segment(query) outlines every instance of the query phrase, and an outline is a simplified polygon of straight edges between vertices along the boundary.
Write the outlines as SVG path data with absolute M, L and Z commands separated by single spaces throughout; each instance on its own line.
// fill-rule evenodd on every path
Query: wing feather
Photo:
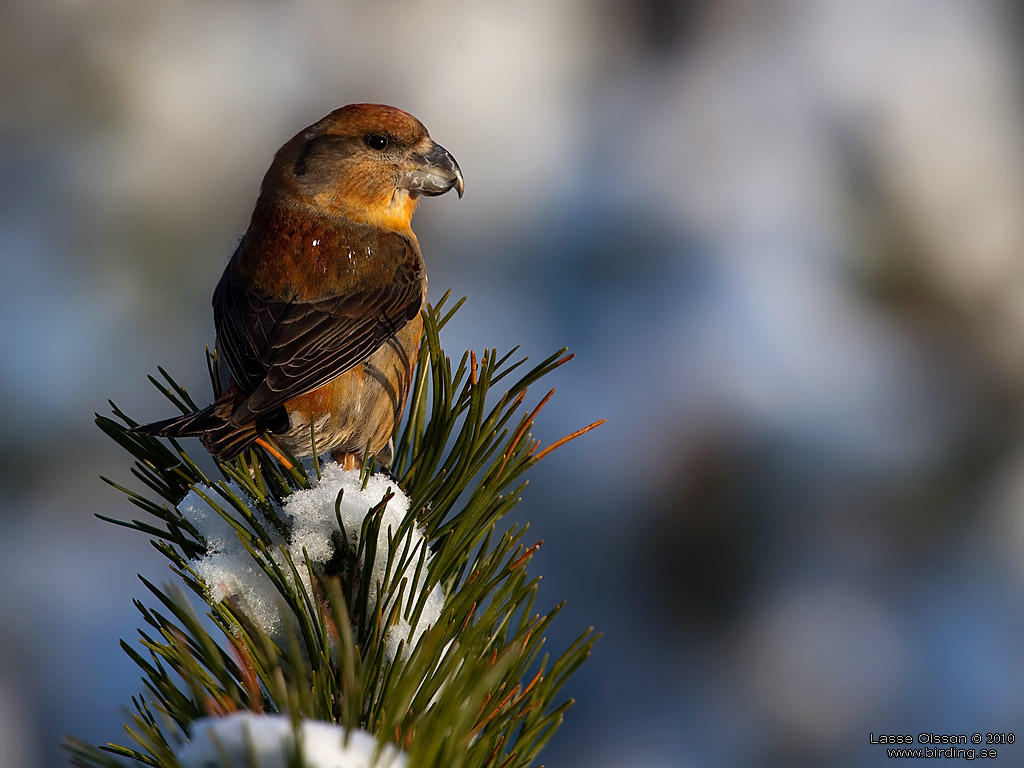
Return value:
M 310 302 L 266 298 L 242 286 L 227 269 L 214 294 L 215 323 L 217 328 L 217 343 L 235 380 L 248 397 L 232 414 L 231 421 L 237 425 L 245 424 L 297 397 L 318 388 L 364 361 L 380 346 L 418 315 L 422 307 L 425 284 L 425 271 L 417 248 L 403 239 L 410 251 L 400 260 L 393 279 L 387 284 Z

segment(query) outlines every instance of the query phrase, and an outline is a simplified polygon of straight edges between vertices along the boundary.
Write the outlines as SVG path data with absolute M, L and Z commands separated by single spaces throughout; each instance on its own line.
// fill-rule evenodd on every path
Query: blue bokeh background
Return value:
M 42 0 L 0 8 L 0 360 L 0 483 L 0 736 L 5 764 L 36 768 L 63 765 L 58 739 L 121 740 L 122 709 L 141 683 L 116 641 L 135 637 L 138 572 L 160 583 L 172 576 L 144 538 L 95 520 L 93 513 L 128 516 L 132 508 L 96 476 L 129 480 L 125 458 L 91 423 L 110 397 L 139 419 L 167 414 L 144 375 L 163 365 L 196 393 L 205 389 L 203 346 L 212 341 L 211 291 L 240 233 L 271 155 L 287 137 L 342 103 L 389 102 L 418 115 L 465 169 L 467 196 L 427 201 L 415 218 L 435 301 L 447 288 L 470 298 L 444 338 L 449 350 L 520 345 L 536 358 L 567 344 L 578 357 L 552 377 L 557 390 L 536 431 L 547 442 L 603 416 L 608 424 L 543 462 L 516 514 L 545 545 L 533 562 L 544 605 L 569 600 L 550 637 L 558 649 L 591 624 L 606 634 L 568 689 L 578 702 L 545 755 L 547 765 L 596 767 L 875 766 L 888 762 L 868 733 L 1011 731 L 1024 719 L 1024 128 L 1020 7 L 1009 0 L 562 0 L 337 3 Z M 1021 746 L 1000 748 L 1006 766 L 1022 761 Z

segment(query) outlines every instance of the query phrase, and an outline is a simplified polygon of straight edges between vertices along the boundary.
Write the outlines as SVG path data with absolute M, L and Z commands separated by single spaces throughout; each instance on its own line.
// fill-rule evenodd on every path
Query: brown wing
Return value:
M 393 279 L 386 285 L 313 302 L 285 301 L 264 298 L 243 287 L 226 271 L 213 295 L 219 352 L 223 354 L 234 379 L 249 397 L 232 413 L 231 421 L 237 425 L 249 423 L 293 398 L 309 392 L 335 378 L 363 361 L 418 314 L 422 306 L 425 275 L 417 252 L 414 258 L 402 260 Z

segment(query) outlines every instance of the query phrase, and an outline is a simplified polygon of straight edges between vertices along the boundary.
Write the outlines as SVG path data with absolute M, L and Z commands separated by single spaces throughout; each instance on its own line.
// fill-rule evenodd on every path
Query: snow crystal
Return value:
M 200 491 L 223 509 L 230 510 L 230 503 L 220 495 L 217 490 L 204 486 L 197 486 L 198 490 L 192 490 L 178 505 L 179 512 L 198 529 L 206 540 L 210 551 L 224 551 L 232 546 L 237 546 L 236 533 L 232 526 L 200 495 Z M 229 483 L 230 490 L 241 500 L 245 500 L 245 495 L 236 483 Z
M 290 534 L 287 542 L 268 527 L 268 531 L 275 537 L 272 557 L 285 573 L 291 575 L 280 547 L 287 550 L 307 591 L 312 594 L 303 549 L 314 566 L 326 564 L 335 553 L 333 538 L 339 533 L 338 520 L 340 516 L 347 541 L 353 547 L 358 544 L 362 525 L 369 510 L 379 504 L 390 488 L 394 494 L 383 511 L 373 566 L 369 573 L 360 574 L 360 579 L 369 579 L 368 591 L 371 607 L 377 604 L 377 583 L 383 580 L 387 567 L 389 530 L 396 532 L 408 511 L 409 499 L 390 478 L 381 474 L 371 475 L 364 490 L 357 471 L 347 471 L 330 461 L 324 468 L 321 479 L 311 489 L 296 491 L 285 500 L 281 516 L 290 521 Z M 229 599 L 242 603 L 248 616 L 275 639 L 282 639 L 286 612 L 281 594 L 260 566 L 242 545 L 231 525 L 200 495 L 200 491 L 228 512 L 233 509 L 216 489 L 200 486 L 185 497 L 177 509 L 201 532 L 208 544 L 208 553 L 191 564 L 215 601 Z M 429 626 L 437 621 L 443 606 L 443 593 L 437 585 L 427 596 L 417 624 L 413 628 L 403 617 L 390 629 L 385 639 L 387 657 L 395 659 L 401 641 L 413 646 Z M 422 586 L 431 556 L 428 548 L 415 593 L 410 593 L 420 553 L 428 545 L 420 529 L 414 528 L 408 540 L 404 536 L 396 541 L 392 568 L 397 568 L 398 558 L 405 554 L 407 564 L 402 574 L 407 580 L 402 609 L 421 596 Z M 236 484 L 229 483 L 230 490 L 244 500 L 244 494 Z M 335 507 L 339 492 L 344 492 L 337 515 Z M 392 606 L 390 601 L 380 612 L 386 617 Z
M 407 768 L 408 762 L 406 754 L 390 744 L 385 746 L 378 760 L 374 760 L 378 743 L 374 736 L 363 730 L 349 730 L 330 723 L 303 719 L 296 730 L 288 717 L 280 715 L 257 715 L 246 711 L 218 718 L 205 718 L 195 721 L 190 728 L 191 740 L 176 754 L 183 768 L 223 768 L 225 755 L 233 768 L 248 768 L 250 755 L 255 757 L 258 768 L 286 768 L 294 751 L 296 733 L 302 744 L 303 768 Z

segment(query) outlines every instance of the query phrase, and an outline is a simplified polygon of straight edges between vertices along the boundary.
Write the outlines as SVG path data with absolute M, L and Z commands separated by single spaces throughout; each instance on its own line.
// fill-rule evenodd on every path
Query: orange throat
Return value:
M 380 203 L 355 205 L 339 204 L 337 199 L 317 201 L 322 207 L 355 222 L 365 224 L 387 230 L 401 232 L 411 231 L 411 219 L 419 203 L 419 197 L 413 197 L 406 189 L 396 189 L 389 199 Z

